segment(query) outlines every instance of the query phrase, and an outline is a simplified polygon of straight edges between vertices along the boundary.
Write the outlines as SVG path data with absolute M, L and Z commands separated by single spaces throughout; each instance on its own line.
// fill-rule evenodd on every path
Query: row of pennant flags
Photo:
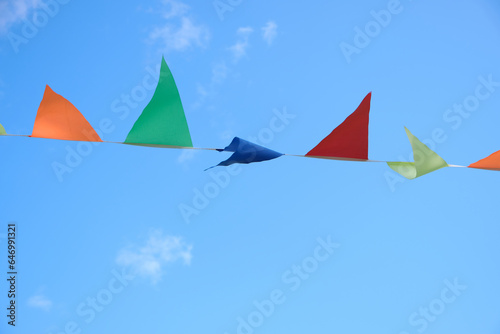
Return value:
M 194 147 L 178 90 L 171 72 L 163 57 L 162 60 L 159 81 L 152 98 L 139 117 L 128 134 L 124 142 L 107 142 L 112 143 L 164 148 L 213 150 L 221 152 L 233 152 L 229 158 L 221 162 L 216 166 L 228 166 L 236 163 L 245 164 L 270 160 L 286 155 L 237 137 L 235 137 L 225 149 L 203 148 Z M 451 165 L 424 144 L 407 129 L 405 129 L 413 150 L 414 162 L 377 161 L 368 159 L 368 133 L 371 92 L 363 100 L 357 109 L 307 154 L 297 156 L 304 157 L 348 161 L 371 162 L 385 162 L 392 169 L 408 179 L 413 179 L 445 167 L 464 167 L 500 171 L 500 150 L 468 166 Z M 103 141 L 77 108 L 69 101 L 46 86 L 43 98 L 37 112 L 32 135 L 15 135 L 6 133 L 5 129 L 0 123 L 0 136 L 19 136 L 74 141 L 99 142 Z

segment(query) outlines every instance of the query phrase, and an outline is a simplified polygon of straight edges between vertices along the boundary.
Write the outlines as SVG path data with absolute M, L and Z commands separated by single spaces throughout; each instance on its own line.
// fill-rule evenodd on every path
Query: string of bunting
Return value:
M 110 143 L 174 149 L 195 149 L 233 152 L 229 158 L 210 168 L 221 166 L 228 166 L 235 163 L 246 164 L 271 160 L 285 155 L 303 157 L 347 161 L 370 162 L 385 162 L 392 169 L 408 179 L 413 179 L 445 167 L 464 167 L 500 171 L 500 150 L 468 166 L 449 165 L 446 161 L 424 144 L 405 127 L 406 132 L 413 150 L 414 162 L 377 161 L 368 159 L 368 133 L 371 92 L 364 98 L 358 108 L 316 146 L 304 155 L 293 155 L 280 153 L 237 137 L 234 138 L 228 146 L 222 149 L 194 147 L 178 90 L 171 72 L 164 59 L 162 58 L 159 81 L 152 98 L 139 117 L 128 134 L 124 142 L 106 142 Z M 55 92 L 47 85 L 35 119 L 32 135 L 16 135 L 6 133 L 5 129 L 0 123 L 0 136 L 19 136 L 73 141 L 104 142 L 76 107 L 66 99 Z

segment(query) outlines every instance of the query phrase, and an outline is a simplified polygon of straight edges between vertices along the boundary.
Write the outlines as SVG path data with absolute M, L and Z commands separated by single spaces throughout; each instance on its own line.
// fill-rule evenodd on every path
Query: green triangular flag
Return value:
M 171 72 L 162 56 L 160 75 L 157 87 L 151 100 L 137 120 L 128 135 L 125 141 L 126 144 L 135 144 L 145 146 L 174 146 L 193 147 L 192 142 L 188 126 L 179 93 Z
M 7 134 L 3 126 L 0 124 L 0 135 L 6 135 Z
M 390 168 L 397 172 L 408 179 L 413 179 L 444 167 L 449 166 L 439 155 L 430 149 L 417 138 L 405 127 L 405 130 L 409 139 L 413 150 L 414 162 L 387 162 Z

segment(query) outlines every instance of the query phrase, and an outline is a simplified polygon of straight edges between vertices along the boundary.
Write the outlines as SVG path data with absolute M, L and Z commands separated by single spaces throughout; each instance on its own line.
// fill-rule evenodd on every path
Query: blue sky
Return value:
M 93 146 L 56 140 L 4 137 L 0 139 L 2 193 L 0 197 L 2 271 L 7 272 L 6 232 L 8 222 L 17 222 L 18 270 L 17 329 L 10 327 L 2 314 L 1 333 L 199 333 L 294 333 L 313 332 L 344 333 L 499 333 L 500 291 L 498 192 L 499 173 L 450 167 L 411 181 L 402 180 L 383 163 L 359 163 L 284 157 L 269 162 L 203 171 L 228 157 L 227 153 L 170 150 L 107 144 Z M 494 0 L 462 1 L 369 1 L 333 2 L 191 1 L 91 2 L 60 0 L 0 1 L 0 122 L 10 134 L 30 134 L 46 83 L 73 103 L 107 141 L 122 141 L 152 95 L 162 54 L 168 63 L 180 92 L 195 147 L 225 147 L 235 135 L 284 153 L 305 154 L 350 114 L 368 92 L 373 91 L 370 121 L 370 158 L 378 160 L 409 160 L 412 151 L 404 130 L 404 125 L 451 164 L 468 165 L 500 149 L 500 69 L 500 6 Z M 1 304 L 6 314 L 8 285 L 3 279 Z M 72 172 L 57 173 L 53 164 L 65 164 Z

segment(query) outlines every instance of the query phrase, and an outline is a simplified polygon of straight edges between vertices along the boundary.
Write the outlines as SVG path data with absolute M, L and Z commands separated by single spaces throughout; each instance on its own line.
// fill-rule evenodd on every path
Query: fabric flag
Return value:
M 430 149 L 417 138 L 405 127 L 405 130 L 409 139 L 413 150 L 414 162 L 387 162 L 390 168 L 397 172 L 408 179 L 413 179 L 444 167 L 449 166 L 440 156 Z
M 369 117 L 371 97 L 371 91 L 363 100 L 356 110 L 349 116 L 336 128 L 316 146 L 306 154 L 306 156 L 327 157 L 348 158 L 358 160 L 368 160 L 368 133 Z
M 500 172 L 500 151 L 497 151 L 489 156 L 474 163 L 467 167 L 481 169 L 495 170 L 499 170 Z
M 270 160 L 277 158 L 283 155 L 283 154 L 269 149 L 253 143 L 242 139 L 238 137 L 234 137 L 230 145 L 223 149 L 218 151 L 234 152 L 227 160 L 220 162 L 217 166 L 229 166 L 235 163 L 246 164 L 256 162 L 260 162 Z M 213 168 L 214 166 L 207 169 Z
M 5 135 L 7 134 L 4 127 L 3 128 L 2 124 L 0 124 L 0 135 Z
M 47 85 L 45 90 L 44 95 L 36 115 L 33 131 L 31 137 L 45 138 L 78 141 L 85 141 L 100 142 L 102 141 L 96 132 L 80 112 L 73 104 L 63 97 L 55 92 Z
M 125 144 L 129 144 L 147 146 L 163 146 L 192 147 L 192 141 L 178 90 L 171 72 L 162 56 L 160 75 L 158 84 L 151 100 L 135 123 L 125 140 Z

